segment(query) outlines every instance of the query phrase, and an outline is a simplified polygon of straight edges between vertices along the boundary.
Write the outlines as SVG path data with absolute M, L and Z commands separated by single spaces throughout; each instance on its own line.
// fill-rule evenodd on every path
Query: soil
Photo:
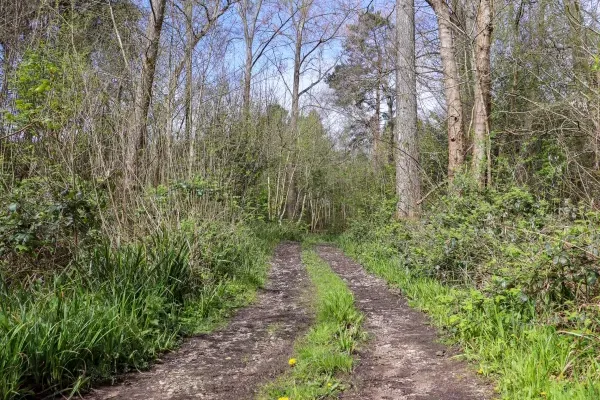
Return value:
M 398 291 L 390 288 L 383 280 L 367 274 L 360 265 L 347 258 L 339 249 L 329 246 L 318 246 L 317 251 L 322 258 L 329 263 L 332 269 L 342 277 L 354 294 L 358 308 L 365 314 L 364 326 L 369 336 L 368 344 L 359 352 L 360 359 L 352 377 L 352 388 L 342 393 L 340 399 L 363 400 L 369 399 L 418 400 L 482 400 L 494 398 L 492 387 L 473 372 L 468 364 L 455 359 L 456 351 L 438 342 L 439 338 L 435 329 L 429 324 L 426 315 L 410 308 Z
M 212 333 L 188 339 L 177 351 L 167 354 L 159 365 L 146 372 L 127 375 L 121 383 L 115 386 L 97 388 L 85 398 L 96 400 L 119 399 L 125 400 L 136 399 L 152 400 L 207 399 L 252 399 L 261 385 L 281 374 L 287 367 L 287 362 L 292 353 L 294 340 L 305 333 L 313 318 L 307 299 L 312 287 L 300 259 L 300 245 L 296 243 L 282 243 L 275 251 L 267 285 L 259 294 L 254 304 L 238 312 L 225 327 Z

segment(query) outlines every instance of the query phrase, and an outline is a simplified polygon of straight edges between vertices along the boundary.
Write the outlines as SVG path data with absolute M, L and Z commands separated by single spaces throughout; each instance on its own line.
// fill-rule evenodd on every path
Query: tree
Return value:
M 382 112 L 384 103 L 389 103 L 386 99 L 393 100 L 394 96 L 389 96 L 395 89 L 392 77 L 394 71 L 393 58 L 390 53 L 390 43 L 393 39 L 393 27 L 389 20 L 377 12 L 368 12 L 360 13 L 357 23 L 348 26 L 348 33 L 344 42 L 344 60 L 342 64 L 336 66 L 334 72 L 327 77 L 327 82 L 334 91 L 336 104 L 349 111 L 348 112 L 357 123 L 353 125 L 354 136 L 358 139 L 366 135 L 372 143 L 374 165 L 377 170 L 380 163 L 382 154 L 382 119 L 389 125 L 393 117 L 393 105 L 387 104 L 388 108 L 387 114 Z
M 464 163 L 464 133 L 463 106 L 461 96 L 459 71 L 455 53 L 454 38 L 455 34 L 451 18 L 451 9 L 447 0 L 427 0 L 429 4 L 433 9 L 437 18 L 443 74 L 444 92 L 446 107 L 446 115 L 448 138 L 448 178 L 451 183 L 455 175 L 462 167 Z
M 474 56 L 475 64 L 474 101 L 474 109 L 473 128 L 474 132 L 472 156 L 472 166 L 473 176 L 481 188 L 485 186 L 487 177 L 487 185 L 491 184 L 490 134 L 491 120 L 491 45 L 492 23 L 492 12 L 490 0 L 480 0 L 477 8 L 475 26 L 476 27 Z
M 316 52 L 336 37 L 339 30 L 347 18 L 347 14 L 343 14 L 340 21 L 333 17 L 338 14 L 333 10 L 323 10 L 315 5 L 315 0 L 293 0 L 288 3 L 292 24 L 291 40 L 294 60 L 293 64 L 291 98 L 290 126 L 292 151 L 298 138 L 298 120 L 300 116 L 300 97 L 308 92 L 326 77 L 331 68 L 325 71 L 318 71 L 316 79 L 303 89 L 300 88 L 300 79 L 304 67 L 311 62 Z M 294 219 L 298 206 L 299 201 L 295 179 L 295 168 L 292 163 L 288 163 L 286 170 L 288 174 L 288 185 L 286 205 L 286 215 L 288 219 Z
M 150 0 L 151 9 L 145 37 L 145 43 L 142 54 L 142 64 L 138 83 L 135 94 L 133 124 L 127 136 L 127 141 L 125 161 L 125 186 L 130 190 L 137 176 L 140 153 L 145 147 L 147 131 L 146 125 L 152 94 L 152 90 L 162 28 L 164 19 L 166 0 Z
M 397 37 L 396 80 L 397 100 L 396 123 L 396 193 L 398 197 L 397 208 L 397 218 L 414 218 L 418 216 L 420 211 L 419 201 L 420 197 L 420 182 L 417 143 L 417 103 L 415 57 L 415 13 L 414 0 L 396 0 L 396 29 Z
M 250 110 L 250 100 L 252 77 L 252 70 L 255 62 L 254 51 L 254 43 L 257 27 L 258 18 L 261 11 L 263 0 L 241 0 L 239 4 L 239 12 L 243 27 L 243 31 L 245 50 L 244 77 L 242 98 L 243 104 L 243 112 L 248 115 Z

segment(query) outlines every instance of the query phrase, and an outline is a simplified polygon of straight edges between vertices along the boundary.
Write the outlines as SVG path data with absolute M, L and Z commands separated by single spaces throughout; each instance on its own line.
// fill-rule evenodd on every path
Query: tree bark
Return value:
M 440 44 L 440 52 L 442 63 L 444 82 L 444 91 L 447 110 L 448 154 L 448 179 L 451 183 L 456 173 L 461 169 L 464 163 L 464 134 L 463 109 L 460 90 L 460 83 L 459 72 L 456 59 L 454 43 L 454 34 L 451 19 L 451 14 L 450 7 L 445 0 L 428 0 L 428 2 L 433 9 L 437 18 Z
M 396 122 L 396 143 L 397 147 L 396 158 L 396 192 L 398 197 L 397 218 L 417 218 L 420 211 L 419 201 L 420 195 L 420 185 L 417 140 L 417 110 L 416 87 L 415 54 L 415 15 L 414 0 L 396 0 L 396 31 L 397 35 L 396 80 L 397 99 Z
M 245 39 L 246 47 L 246 55 L 244 75 L 243 100 L 243 110 L 246 117 L 250 114 L 251 94 L 252 70 L 253 57 L 252 46 L 253 38 L 249 36 Z
M 481 189 L 486 185 L 486 174 L 487 164 L 491 161 L 487 159 L 489 153 L 489 139 L 491 122 L 490 118 L 491 110 L 491 62 L 490 58 L 492 26 L 492 13 L 490 0 L 480 0 L 476 18 L 475 59 L 475 79 L 474 118 L 473 125 L 474 133 L 472 165 L 473 177 L 477 182 Z M 488 185 L 491 183 L 488 178 Z
M 131 129 L 127 136 L 125 160 L 125 188 L 132 189 L 134 184 L 134 180 L 138 179 L 138 175 L 140 154 L 146 145 L 147 128 L 146 124 L 151 100 L 153 83 L 157 57 L 164 16 L 166 0 L 151 0 L 151 10 L 148 24 L 146 30 L 144 50 L 142 56 L 142 66 L 135 94 L 133 124 Z
M 388 165 L 393 165 L 395 161 L 395 124 L 394 105 L 395 95 L 389 94 L 387 97 L 388 115 L 389 115 L 387 124 L 389 145 L 388 150 Z
M 380 147 L 381 136 L 380 132 L 381 110 L 381 96 L 380 85 L 376 88 L 375 107 L 375 114 L 371 122 L 372 126 L 373 140 L 373 158 L 375 172 L 379 169 L 380 165 Z

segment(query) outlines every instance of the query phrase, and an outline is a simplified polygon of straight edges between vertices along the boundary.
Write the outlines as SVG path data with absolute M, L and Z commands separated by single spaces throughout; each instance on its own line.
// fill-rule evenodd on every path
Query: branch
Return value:
M 320 74 L 320 76 L 316 81 L 311 83 L 308 87 L 299 92 L 298 97 L 302 96 L 304 94 L 310 90 L 319 83 L 320 83 L 327 74 L 330 71 L 338 64 L 336 63 L 335 63 L 327 69 L 324 73 Z
M 0 137 L 0 140 L 4 140 L 17 135 L 21 133 L 27 129 L 34 125 L 34 123 L 31 123 L 16 131 L 6 135 L 2 137 Z
M 293 14 L 276 29 L 275 29 L 273 33 L 269 38 L 262 46 L 257 55 L 255 56 L 251 66 L 254 67 L 255 65 L 262 56 L 264 52 L 268 46 L 276 37 L 287 24 L 293 17 L 297 11 L 297 9 Z

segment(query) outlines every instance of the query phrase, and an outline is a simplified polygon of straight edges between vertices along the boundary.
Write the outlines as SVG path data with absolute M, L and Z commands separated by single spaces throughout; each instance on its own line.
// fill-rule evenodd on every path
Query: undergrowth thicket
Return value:
M 294 358 L 290 360 L 291 370 L 277 380 L 264 387 L 259 398 L 266 400 L 286 398 L 298 400 L 333 398 L 344 388 L 344 374 L 350 374 L 353 366 L 353 354 L 363 335 L 361 328 L 363 316 L 355 307 L 353 295 L 345 284 L 316 253 L 307 247 L 302 254 L 303 262 L 315 287 L 315 296 L 314 303 L 317 314 L 317 320 L 305 337 L 299 339 L 295 347 Z
M 369 270 L 401 288 L 418 308 L 429 313 L 450 339 L 463 347 L 467 357 L 478 362 L 480 374 L 492 376 L 498 383 L 497 389 L 506 399 L 600 399 L 600 365 L 597 354 L 600 347 L 600 313 L 597 306 L 599 292 L 598 277 L 598 256 L 600 248 L 600 213 L 575 206 L 566 201 L 556 204 L 537 200 L 533 194 L 521 188 L 481 192 L 459 183 L 455 193 L 443 196 L 431 204 L 423 217 L 417 221 L 396 222 L 392 220 L 393 203 L 373 207 L 356 220 L 340 240 L 341 246 Z

